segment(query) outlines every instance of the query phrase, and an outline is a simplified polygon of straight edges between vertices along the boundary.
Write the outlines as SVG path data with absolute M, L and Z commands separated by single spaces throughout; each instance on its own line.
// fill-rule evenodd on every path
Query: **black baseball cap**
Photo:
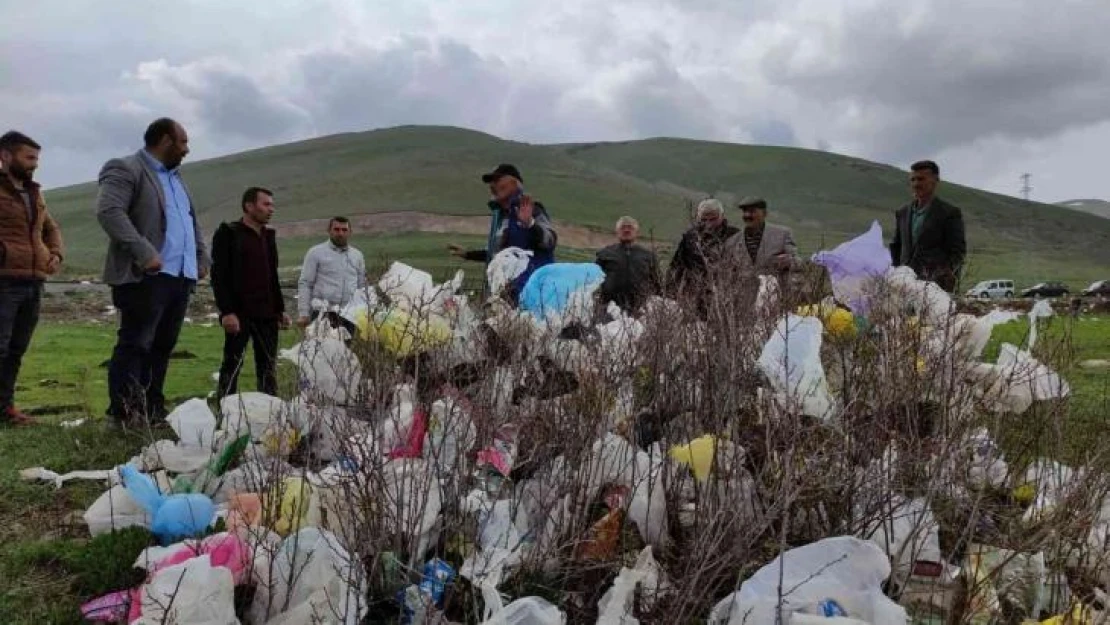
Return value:
M 500 164 L 492 171 L 482 175 L 482 181 L 488 184 L 506 176 L 512 176 L 523 183 L 523 178 L 517 167 L 511 164 Z

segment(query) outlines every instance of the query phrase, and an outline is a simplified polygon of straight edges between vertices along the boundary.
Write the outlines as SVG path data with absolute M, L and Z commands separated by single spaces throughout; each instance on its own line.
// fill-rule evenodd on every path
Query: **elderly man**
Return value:
M 523 177 L 518 168 L 510 164 L 500 164 L 492 171 L 482 175 L 482 181 L 489 186 L 492 198 L 487 204 L 492 215 L 486 249 L 467 251 L 456 245 L 448 247 L 453 254 L 463 259 L 488 263 L 500 251 L 510 246 L 533 252 L 528 269 L 513 282 L 510 297 L 513 301 L 536 268 L 555 262 L 554 253 L 557 243 L 557 235 L 544 205 L 524 192 Z
M 728 241 L 731 258 L 742 276 L 765 275 L 774 275 L 781 277 L 799 265 L 796 245 L 788 228 L 767 223 L 767 202 L 761 197 L 746 197 L 738 204 L 745 227 Z
M 197 281 L 206 278 L 210 263 L 196 215 L 196 207 L 178 169 L 190 149 L 186 130 L 172 119 L 162 118 L 151 123 L 144 135 L 144 147 L 135 154 L 107 161 L 99 175 L 96 215 L 109 240 L 103 280 L 112 287 L 112 301 L 120 315 L 120 326 L 108 373 L 110 404 L 107 412 L 111 426 L 144 420 L 160 421 L 168 414 L 163 390 L 171 354 L 175 346 Z
M 305 256 L 298 282 L 298 323 L 303 329 L 322 312 L 312 308 L 312 302 L 316 301 L 326 303 L 329 309 L 346 306 L 358 291 L 365 289 L 367 284 L 364 256 L 359 250 L 349 244 L 351 225 L 348 218 L 339 215 L 329 221 L 329 240 L 312 247 Z M 328 310 L 323 313 L 332 327 L 345 327 L 353 336 L 356 331 L 354 325 L 332 310 Z
M 648 298 L 661 292 L 658 262 L 654 253 L 637 243 L 639 232 L 639 223 L 634 218 L 626 216 L 620 218 L 616 225 L 617 243 L 601 249 L 596 255 L 596 262 L 605 273 L 605 280 L 601 287 L 600 292 L 603 305 L 613 302 L 627 312 L 632 313 L 638 311 Z
M 954 293 L 966 253 L 965 229 L 960 209 L 936 197 L 936 189 L 939 183 L 939 167 L 934 161 L 920 161 L 911 165 L 910 185 L 914 197 L 913 201 L 897 210 L 895 233 L 890 247 L 893 265 L 911 267 L 920 279 L 933 281 L 950 293 Z
M 723 270 L 723 262 L 727 258 L 726 242 L 740 231 L 727 223 L 722 202 L 711 198 L 701 202 L 696 209 L 696 224 L 684 234 L 679 243 L 668 271 L 667 287 L 670 293 L 678 299 L 693 299 L 695 308 L 703 317 L 707 310 L 709 297 L 713 290 L 714 283 Z

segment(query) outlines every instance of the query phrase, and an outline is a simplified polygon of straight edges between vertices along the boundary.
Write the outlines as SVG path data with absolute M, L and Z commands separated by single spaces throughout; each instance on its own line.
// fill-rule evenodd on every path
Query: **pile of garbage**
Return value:
M 445 623 L 554 624 L 589 621 L 610 625 L 647 622 L 895 624 L 957 622 L 1108 623 L 1104 591 L 1110 587 L 1110 485 L 1096 468 L 1006 458 L 987 426 L 1067 401 L 1068 383 L 1035 356 L 1035 331 L 1025 346 L 1002 345 L 996 363 L 981 360 L 994 326 L 1016 320 L 1014 314 L 958 315 L 948 294 L 904 269 L 890 268 L 877 224 L 867 234 L 813 259 L 829 269 L 834 296 L 786 311 L 775 280 L 762 280 L 756 306 L 761 318 L 742 331 L 754 351 L 734 350 L 713 322 L 686 315 L 678 303 L 656 298 L 638 318 L 594 303 L 601 276 L 595 265 L 555 264 L 534 273 L 514 310 L 495 299 L 478 310 L 459 291 L 463 275 L 441 285 L 420 270 L 395 262 L 375 285 L 338 313 L 358 329 L 354 338 L 322 321 L 309 327 L 303 341 L 282 354 L 298 371 L 297 392 L 288 400 L 250 392 L 229 396 L 213 411 L 203 399 L 183 403 L 168 418 L 177 440 L 157 440 L 120 468 L 60 476 L 40 467 L 24 475 L 61 485 L 70 479 L 106 479 L 110 487 L 84 514 L 93 536 L 136 525 L 149 529 L 155 541 L 134 563 L 147 574 L 143 584 L 90 600 L 81 611 L 91 621 L 141 623 Z M 524 251 L 506 249 L 488 267 L 491 285 L 507 284 L 528 264 Z M 925 435 L 902 429 L 898 416 L 874 429 L 891 407 L 908 407 L 917 426 L 934 412 L 943 424 Z M 1030 312 L 1032 329 L 1052 311 Z

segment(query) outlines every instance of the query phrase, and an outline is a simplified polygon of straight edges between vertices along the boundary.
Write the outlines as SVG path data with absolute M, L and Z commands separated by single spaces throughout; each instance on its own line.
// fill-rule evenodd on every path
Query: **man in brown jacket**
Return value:
M 33 181 L 33 173 L 37 167 L 41 146 L 27 136 L 11 130 L 0 137 L 0 424 L 29 425 L 33 420 L 19 411 L 13 403 L 15 386 L 22 360 L 37 324 L 44 279 L 58 270 L 63 258 L 61 233 L 57 224 L 49 214 L 38 184 Z

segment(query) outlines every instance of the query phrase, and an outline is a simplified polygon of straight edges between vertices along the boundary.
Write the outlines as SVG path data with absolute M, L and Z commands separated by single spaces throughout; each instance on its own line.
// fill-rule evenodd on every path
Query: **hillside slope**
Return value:
M 222 220 L 237 218 L 240 191 L 248 185 L 264 185 L 277 192 L 277 222 L 295 222 L 335 215 L 406 211 L 451 215 L 485 215 L 486 191 L 477 176 L 499 162 L 513 162 L 522 169 L 528 191 L 542 199 L 557 220 L 606 231 L 620 214 L 637 215 L 650 235 L 661 241 L 671 241 L 687 224 L 689 203 L 711 194 L 730 201 L 739 195 L 758 194 L 769 199 L 773 218 L 794 227 L 804 254 L 864 231 L 875 218 L 889 228 L 892 210 L 907 199 L 905 173 L 891 167 L 829 153 L 798 149 L 666 139 L 597 144 L 529 145 L 457 128 L 408 126 L 360 133 L 349 133 L 272 147 L 185 165 L 184 172 L 208 233 Z M 972 249 L 969 278 L 994 275 L 1028 281 L 1052 278 L 1079 282 L 1096 278 L 1110 267 L 1110 222 L 1084 213 L 1032 203 L 946 183 L 941 194 L 965 210 Z M 68 267 L 72 273 L 95 274 L 101 262 L 105 240 L 94 219 L 95 185 L 90 183 L 49 191 L 47 200 L 63 225 L 70 250 Z M 100 164 L 89 164 L 91 178 Z
M 1077 199 L 1057 203 L 1057 205 L 1073 210 L 1085 212 L 1105 218 L 1110 219 L 1110 201 L 1095 199 Z

